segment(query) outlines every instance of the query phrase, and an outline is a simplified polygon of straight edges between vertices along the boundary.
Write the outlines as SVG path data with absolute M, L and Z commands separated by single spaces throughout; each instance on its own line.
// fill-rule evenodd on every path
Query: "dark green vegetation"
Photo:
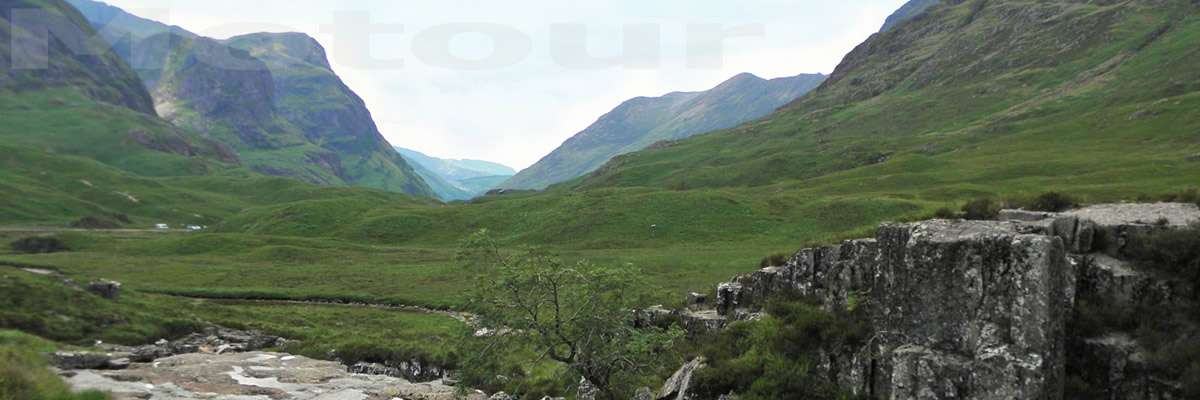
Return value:
M 9 245 L 13 252 L 18 253 L 33 254 L 54 253 L 68 250 L 66 244 L 56 237 L 47 237 L 35 236 L 19 239 L 13 242 Z
M 417 151 L 396 146 L 395 150 L 401 154 L 417 171 L 421 176 L 434 190 L 438 197 L 444 201 L 469 200 L 484 194 L 515 174 L 515 170 L 499 164 L 480 160 L 444 159 L 433 157 Z
M 0 400 L 106 400 L 109 396 L 96 392 L 72 393 L 60 379 L 48 367 L 43 353 L 57 349 L 56 344 L 16 331 L 0 330 Z
M 479 277 L 471 296 L 470 309 L 478 312 L 480 325 L 497 331 L 509 330 L 526 334 L 504 332 L 466 339 L 481 342 L 473 345 L 462 365 L 465 379 L 472 387 L 496 385 L 496 372 L 505 370 L 502 363 L 508 358 L 496 356 L 517 349 L 528 348 L 589 381 L 598 392 L 597 398 L 611 400 L 631 398 L 634 389 L 646 383 L 647 371 L 653 371 L 661 361 L 659 356 L 683 333 L 677 330 L 639 329 L 634 326 L 632 310 L 644 304 L 637 271 L 627 267 L 604 267 L 584 261 L 571 264 L 547 253 L 535 251 L 515 256 L 505 255 L 485 231 L 481 231 L 465 241 L 460 258 L 466 265 L 466 275 Z
M 768 316 L 758 321 L 736 323 L 729 329 L 698 344 L 702 355 L 708 360 L 709 366 L 698 371 L 695 378 L 698 398 L 717 398 L 728 393 L 737 393 L 740 398 L 755 400 L 790 398 L 821 399 L 850 398 L 822 373 L 820 364 L 824 354 L 863 347 L 869 338 L 867 326 L 860 320 L 865 317 L 853 309 L 829 313 L 802 299 L 781 296 L 771 302 L 766 309 Z
M 88 345 L 97 340 L 118 344 L 135 345 L 150 343 L 162 338 L 177 338 L 211 324 L 235 328 L 260 330 L 296 340 L 281 350 L 317 358 L 330 358 L 330 351 L 345 361 L 399 362 L 420 359 L 443 365 L 454 365 L 454 356 L 449 343 L 463 327 L 458 321 L 444 315 L 374 308 L 328 305 L 204 300 L 167 296 L 126 288 L 118 300 L 108 300 L 63 283 L 59 277 L 39 275 L 8 266 L 0 266 L 0 327 L 18 330 L 62 343 Z M 86 282 L 90 277 L 67 273 L 66 277 Z
M 1150 287 L 1128 302 L 1122 303 L 1094 295 L 1087 295 L 1082 298 L 1070 326 L 1072 336 L 1068 349 L 1068 370 L 1070 377 L 1068 391 L 1073 399 L 1087 399 L 1105 395 L 1109 377 L 1089 370 L 1091 360 L 1078 356 L 1079 352 L 1070 349 L 1091 345 L 1084 340 L 1102 338 L 1125 338 L 1144 355 L 1144 366 L 1131 367 L 1131 371 L 1146 370 L 1150 373 L 1180 382 L 1185 398 L 1200 397 L 1200 289 L 1200 226 L 1194 226 L 1185 230 L 1167 230 L 1136 235 L 1131 238 L 1127 252 L 1139 272 L 1150 274 L 1179 288 L 1171 293 L 1187 293 L 1179 298 L 1163 297 L 1161 288 Z M 1086 286 L 1083 293 L 1089 293 Z
M 766 80 L 750 74 L 741 74 L 708 91 L 700 92 L 678 92 L 655 98 L 640 97 L 627 101 L 569 140 L 530 168 L 522 171 L 500 186 L 509 189 L 540 189 L 585 175 L 599 168 L 615 156 L 644 149 L 659 142 L 677 140 L 699 134 L 732 127 L 764 116 L 816 88 L 826 77 L 821 74 L 802 75 L 794 77 Z

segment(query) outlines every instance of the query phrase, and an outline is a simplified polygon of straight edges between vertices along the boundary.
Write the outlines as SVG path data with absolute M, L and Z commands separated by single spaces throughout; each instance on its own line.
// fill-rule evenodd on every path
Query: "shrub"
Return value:
M 68 246 L 60 239 L 56 237 L 28 237 L 13 242 L 9 245 L 13 251 L 17 253 L 30 254 L 42 254 L 60 252 L 69 250 Z
M 1167 202 L 1192 203 L 1200 205 L 1200 189 L 1195 188 L 1191 188 L 1180 192 L 1164 196 L 1161 200 Z
M 1200 225 L 1180 230 L 1168 230 L 1134 236 L 1130 238 L 1125 250 L 1128 255 L 1136 264 L 1140 268 L 1156 271 L 1172 278 L 1188 282 L 1193 285 L 1193 297 L 1198 297 L 1197 292 L 1200 288 Z
M 948 207 L 944 207 L 937 210 L 934 214 L 933 218 L 938 219 L 955 219 L 959 218 L 959 215 Z
M 770 267 L 774 267 L 786 265 L 788 260 L 788 256 L 779 252 L 778 254 L 774 254 L 764 258 L 760 262 L 760 267 L 765 268 Z
M 1058 192 L 1048 192 L 1037 197 L 1029 204 L 1028 209 L 1033 211 L 1052 212 L 1060 212 L 1069 210 L 1076 207 L 1077 203 L 1072 197 Z
M 964 218 L 970 220 L 992 220 L 997 218 L 1002 207 L 999 203 L 992 199 L 988 198 L 983 198 L 974 200 L 966 204 L 962 209 Z
M 118 222 L 105 218 L 93 216 L 87 216 L 70 223 L 71 228 L 95 230 L 112 229 L 120 228 L 121 226 Z
M 708 367 L 698 371 L 693 379 L 696 398 L 717 398 L 730 393 L 737 393 L 739 398 L 749 400 L 787 398 L 810 398 L 817 399 L 850 398 L 827 376 L 819 373 L 817 368 L 823 354 L 838 354 L 859 349 L 866 343 L 869 331 L 860 312 L 851 311 L 827 312 L 806 299 L 791 295 L 783 295 L 771 300 L 765 310 L 768 316 L 758 321 L 737 323 L 721 333 L 705 339 L 700 345 L 703 355 L 707 358 Z
M 104 400 L 110 398 L 106 395 L 95 391 L 89 391 L 81 393 L 72 393 L 65 383 L 46 366 L 46 360 L 39 354 L 28 349 L 9 345 L 0 345 L 0 400 Z

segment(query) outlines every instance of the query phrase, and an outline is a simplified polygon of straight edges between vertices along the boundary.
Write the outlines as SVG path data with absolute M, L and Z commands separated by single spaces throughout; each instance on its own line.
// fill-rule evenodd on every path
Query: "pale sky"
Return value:
M 205 36 L 224 38 L 244 33 L 295 31 L 312 35 L 326 47 L 336 72 L 365 100 L 381 130 L 392 144 L 412 148 L 436 157 L 484 159 L 520 169 L 527 167 L 628 98 L 707 89 L 738 73 L 749 72 L 767 78 L 832 71 L 844 54 L 878 30 L 886 18 L 906 0 L 859 0 L 841 3 L 825 0 L 617 0 L 602 1 L 524 0 L 493 1 L 477 0 L 105 0 L 132 13 L 182 27 Z M 729 32 L 723 41 L 718 33 Z

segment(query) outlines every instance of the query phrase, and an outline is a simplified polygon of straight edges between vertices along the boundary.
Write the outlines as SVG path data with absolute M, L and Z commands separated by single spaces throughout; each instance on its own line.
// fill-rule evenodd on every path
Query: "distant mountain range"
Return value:
M 417 151 L 396 146 L 395 150 L 414 166 L 423 179 L 429 183 L 438 197 L 446 201 L 461 200 L 467 200 L 480 196 L 511 177 L 517 172 L 513 169 L 497 163 L 478 160 L 436 158 Z
M 150 92 L 157 114 L 174 124 L 224 144 L 247 167 L 264 174 L 291 177 L 318 184 L 335 186 L 356 185 L 429 197 L 434 197 L 433 191 L 381 135 L 363 101 L 332 71 L 322 46 L 313 38 L 297 33 L 245 35 L 221 41 L 196 35 L 183 29 L 141 18 L 100 2 L 88 0 L 69 0 L 108 41 L 126 62 L 132 66 Z
M 827 77 L 821 74 L 806 74 L 793 77 L 766 80 L 751 74 L 740 74 L 710 90 L 701 92 L 678 92 L 659 97 L 640 97 L 627 101 L 572 138 L 534 165 L 500 185 L 507 189 L 543 189 L 554 184 L 574 179 L 594 171 L 616 156 L 644 149 L 658 142 L 683 139 L 695 135 L 732 127 L 764 116 L 818 87 Z

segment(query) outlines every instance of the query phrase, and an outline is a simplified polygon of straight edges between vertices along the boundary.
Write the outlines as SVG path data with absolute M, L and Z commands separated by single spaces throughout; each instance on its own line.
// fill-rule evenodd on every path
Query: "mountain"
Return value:
M 97 29 L 100 33 L 110 40 L 117 38 L 122 34 L 130 35 L 132 39 L 141 40 L 161 33 L 172 33 L 185 36 L 196 36 L 196 35 L 178 26 L 171 26 L 155 21 L 138 17 L 128 13 L 121 9 L 102 2 L 87 0 L 65 0 L 82 13 L 95 26 L 110 28 L 119 28 L 119 30 L 113 30 Z
M 822 87 L 759 122 L 619 157 L 575 187 L 747 188 L 774 185 L 823 186 L 837 193 L 941 187 L 927 196 L 953 198 L 958 194 L 988 192 L 999 187 L 1044 188 L 1057 183 L 1111 185 L 1115 176 L 1128 186 L 1133 175 L 1143 184 L 1195 174 L 1199 150 L 1200 114 L 1193 112 L 1200 104 L 1200 53 L 1193 44 L 1200 33 L 1199 4 L 1188 0 L 1095 2 L 1003 0 L 946 3 L 890 31 L 875 35 L 849 53 Z
M 509 167 L 496 163 L 480 160 L 458 159 L 444 159 L 433 157 L 417 151 L 396 146 L 395 150 L 407 160 L 411 162 L 424 179 L 428 182 L 441 199 L 446 201 L 459 200 L 467 200 L 480 196 L 514 175 L 516 171 Z
M 916 17 L 920 15 L 931 7 L 940 3 L 942 0 L 911 0 L 894 13 L 887 18 L 880 32 L 886 32 L 891 30 L 900 24 Z
M 73 0 L 91 22 L 136 71 L 153 97 L 157 113 L 170 122 L 229 146 L 247 167 L 264 174 L 294 178 L 322 185 L 339 186 L 354 185 L 429 197 L 434 192 L 402 158 L 394 154 L 389 143 L 382 137 L 362 100 L 342 82 L 330 68 L 323 49 L 315 40 L 302 34 L 254 34 L 218 41 L 129 14 L 107 4 L 86 0 Z
M 766 80 L 750 74 L 740 74 L 710 90 L 702 92 L 677 92 L 654 98 L 640 97 L 627 101 L 569 140 L 530 168 L 522 171 L 500 186 L 510 189 L 543 189 L 553 184 L 570 180 L 593 171 L 615 156 L 643 149 L 662 141 L 676 140 L 711 131 L 728 128 L 767 115 L 779 107 L 800 97 L 819 86 L 826 77 L 820 74 L 808 74 L 785 78 Z
M 142 113 L 153 114 L 152 100 L 130 70 L 86 24 L 80 14 L 71 6 L 59 1 L 6 0 L 0 3 L 0 16 L 4 20 L 0 25 L 0 64 L 5 70 L 0 83 L 0 89 L 23 92 L 65 87 L 80 89 L 81 93 L 92 99 L 129 108 Z M 26 18 L 14 18 L 14 13 L 30 12 Z
M 250 55 L 264 61 L 273 77 L 276 95 L 274 104 L 283 119 L 298 129 L 307 140 L 329 151 L 333 157 L 327 162 L 335 167 L 338 176 L 350 184 L 431 197 L 433 193 L 409 163 L 393 151 L 392 147 L 379 131 L 364 101 L 345 84 L 332 70 L 323 47 L 314 38 L 298 33 L 260 33 L 231 38 L 226 43 L 235 48 L 248 51 Z

